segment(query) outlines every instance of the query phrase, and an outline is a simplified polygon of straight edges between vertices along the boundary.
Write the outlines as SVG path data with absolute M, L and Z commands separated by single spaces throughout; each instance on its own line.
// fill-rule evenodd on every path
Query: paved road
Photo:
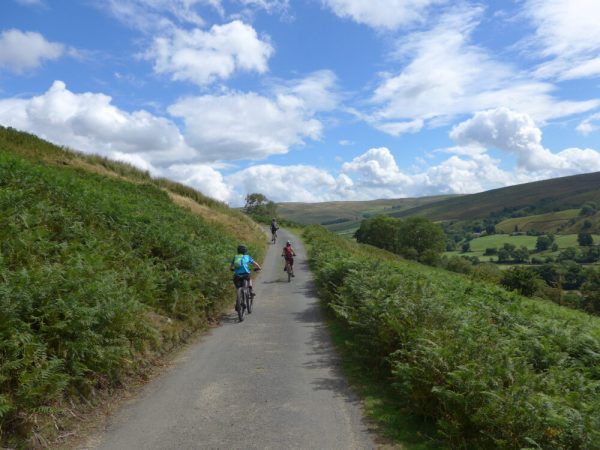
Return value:
M 338 360 L 332 349 L 320 313 L 303 246 L 292 237 L 296 251 L 296 276 L 289 284 L 283 269 L 280 244 L 291 236 L 281 229 L 278 244 L 270 247 L 261 273 L 255 282 L 255 311 L 239 324 L 234 311 L 224 318 L 223 324 L 181 355 L 173 369 L 147 386 L 137 400 L 112 417 L 106 431 L 87 447 L 104 450 L 227 449 L 368 449 L 377 447 L 362 418 L 360 406 L 338 371 Z

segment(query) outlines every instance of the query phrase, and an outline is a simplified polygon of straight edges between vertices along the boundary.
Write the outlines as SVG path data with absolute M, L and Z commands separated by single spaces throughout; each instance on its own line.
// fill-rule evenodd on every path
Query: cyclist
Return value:
M 251 256 L 247 254 L 247 248 L 244 244 L 237 247 L 237 253 L 232 260 L 230 266 L 230 270 L 234 271 L 233 282 L 236 288 L 242 287 L 244 279 L 249 280 L 249 287 L 252 298 L 256 294 L 253 292 L 252 281 L 250 277 L 250 265 L 254 266 L 257 270 L 261 270 L 260 266 Z
M 293 272 L 293 265 L 294 261 L 293 257 L 296 256 L 295 252 L 292 246 L 290 241 L 288 240 L 282 252 L 282 256 L 285 258 L 286 266 L 284 266 L 284 272 L 286 271 L 286 267 L 288 262 L 289 262 L 291 270 L 292 270 L 291 275 L 293 277 L 295 276 Z
M 276 233 L 279 228 L 279 227 L 275 218 L 273 218 L 271 223 L 270 228 L 272 235 L 272 237 L 273 241 L 276 236 Z

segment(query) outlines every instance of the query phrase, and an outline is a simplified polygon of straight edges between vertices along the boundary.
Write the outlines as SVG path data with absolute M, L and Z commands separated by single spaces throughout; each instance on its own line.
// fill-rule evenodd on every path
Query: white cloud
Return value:
M 179 29 L 173 30 L 170 36 L 155 38 L 151 49 L 145 53 L 144 57 L 154 61 L 154 71 L 160 74 L 170 74 L 173 80 L 179 80 L 190 81 L 201 86 L 209 84 L 218 79 L 227 79 L 237 70 L 265 73 L 268 69 L 267 61 L 273 52 L 273 48 L 267 41 L 259 39 L 255 30 L 250 26 L 237 20 L 224 25 L 214 25 L 207 32 L 197 28 L 190 31 Z
M 292 96 L 302 100 L 304 109 L 312 111 L 330 111 L 337 107 L 339 100 L 336 90 L 336 84 L 337 80 L 335 74 L 329 70 L 321 70 L 312 73 L 304 78 L 291 80 L 275 87 L 276 94 L 284 96 Z
M 595 113 L 588 117 L 579 124 L 576 129 L 579 132 L 584 135 L 587 135 L 594 132 L 600 128 L 600 113 Z
M 342 165 L 342 173 L 351 179 L 352 183 L 349 187 L 343 190 L 344 199 L 365 199 L 410 197 L 441 194 L 462 194 L 475 192 L 530 180 L 526 176 L 511 174 L 499 169 L 499 161 L 492 158 L 488 155 L 480 152 L 464 153 L 462 158 L 457 155 L 453 155 L 436 165 L 426 167 L 422 170 L 410 173 L 400 170 L 390 150 L 384 147 L 370 149 L 365 153 Z
M 211 5 L 220 10 L 220 0 L 105 0 L 107 1 L 96 1 L 98 7 L 106 10 L 125 25 L 138 29 L 144 32 L 154 32 L 175 27 L 174 22 L 192 24 L 197 26 L 201 26 L 205 23 L 203 19 L 196 11 L 197 5 Z
M 47 41 L 40 33 L 34 32 L 24 32 L 16 29 L 4 30 L 0 36 L 0 70 L 3 69 L 17 73 L 21 73 L 38 68 L 42 64 L 44 60 L 54 60 L 59 58 L 65 53 L 65 47 L 63 44 Z
M 222 174 L 210 165 L 200 164 L 173 164 L 166 169 L 165 175 L 180 182 L 190 186 L 211 197 L 226 202 L 231 201 L 235 195 L 233 189 L 236 184 L 230 184 L 226 182 Z
M 527 0 L 525 6 L 525 12 L 531 19 L 536 29 L 534 38 L 530 40 L 530 44 L 536 49 L 541 57 L 551 58 L 537 68 L 536 74 L 541 77 L 556 77 L 563 80 L 591 77 L 600 75 L 600 28 L 598 24 L 600 16 L 600 3 L 596 0 L 579 0 L 575 2 L 568 0 Z
M 335 93 L 331 92 L 335 78 L 332 73 L 324 71 L 312 74 L 304 79 L 289 82 L 284 86 L 276 86 L 274 95 L 268 97 L 251 92 L 247 93 L 232 92 L 220 95 L 207 95 L 182 99 L 168 109 L 171 115 L 183 118 L 186 126 L 186 140 L 207 160 L 261 159 L 273 154 L 283 154 L 288 152 L 290 147 L 304 144 L 305 139 L 317 140 L 321 137 L 322 123 L 314 117 L 318 112 L 333 109 L 337 102 Z
M 600 170 L 600 153 L 591 149 L 568 148 L 558 153 L 553 153 L 542 146 L 542 132 L 535 124 L 531 117 L 526 114 L 513 111 L 507 108 L 495 109 L 476 113 L 472 118 L 456 126 L 449 136 L 460 144 L 469 145 L 479 145 L 485 148 L 496 148 L 515 155 L 518 159 L 517 164 L 519 169 L 529 172 L 543 173 L 546 178 Z
M 337 16 L 344 18 L 349 18 L 359 23 L 365 24 L 374 28 L 394 29 L 399 27 L 422 22 L 426 19 L 428 11 L 431 7 L 439 4 L 446 3 L 447 0 L 373 0 L 369 1 L 359 0 L 323 0 L 324 4 L 330 8 Z
M 378 109 L 367 119 L 377 128 L 394 135 L 418 131 L 421 126 L 437 126 L 446 124 L 452 117 L 478 110 L 505 106 L 528 113 L 537 121 L 541 121 L 587 111 L 600 105 L 600 100 L 576 101 L 559 100 L 551 95 L 556 88 L 551 84 L 537 81 L 532 81 L 509 65 L 498 61 L 486 50 L 471 43 L 471 35 L 478 25 L 483 11 L 481 7 L 461 7 L 442 15 L 436 25 L 428 31 L 416 32 L 402 38 L 395 56 L 406 63 L 400 72 L 384 74 L 383 80 L 374 93 L 372 100 Z
M 280 166 L 267 164 L 253 166 L 235 173 L 226 178 L 229 184 L 241 187 L 242 193 L 262 192 L 270 199 L 277 202 L 282 201 L 315 202 L 331 199 L 335 196 L 335 192 L 338 182 L 332 175 L 325 171 L 312 166 L 300 165 Z M 349 181 L 345 178 L 340 178 L 341 187 L 345 187 Z
M 103 94 L 91 93 L 76 94 L 68 90 L 62 81 L 55 81 L 49 90 L 42 95 L 26 99 L 10 99 L 0 100 L 0 124 L 31 132 L 60 145 L 66 145 L 78 150 L 106 155 L 121 154 L 142 155 L 143 159 L 149 162 L 166 161 L 192 157 L 195 153 L 185 143 L 176 125 L 167 119 L 155 116 L 143 110 L 130 113 L 121 110 L 111 104 L 112 98 Z

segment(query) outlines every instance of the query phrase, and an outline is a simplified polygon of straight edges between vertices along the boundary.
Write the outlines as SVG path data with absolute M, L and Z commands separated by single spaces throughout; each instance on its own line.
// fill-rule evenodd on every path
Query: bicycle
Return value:
M 236 302 L 235 309 L 238 315 L 239 322 L 243 322 L 246 312 L 251 315 L 253 306 L 253 297 L 250 291 L 250 282 L 248 278 L 244 278 L 241 286 L 237 288 L 236 293 Z M 257 271 L 260 269 L 254 269 Z
M 247 307 L 249 314 L 251 311 L 251 306 L 252 296 L 250 295 L 249 284 L 249 279 L 244 279 L 241 287 L 237 288 L 236 301 L 235 309 L 238 315 L 239 322 L 243 322 Z
M 272 237 L 271 241 L 274 245 L 276 243 L 277 235 L 277 230 L 273 231 L 272 232 Z

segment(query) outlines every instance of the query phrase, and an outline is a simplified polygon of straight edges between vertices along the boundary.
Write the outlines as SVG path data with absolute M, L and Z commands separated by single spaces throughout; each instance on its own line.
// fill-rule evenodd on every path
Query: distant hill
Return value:
M 517 185 L 469 195 L 453 195 L 398 199 L 384 199 L 369 201 L 332 202 L 314 203 L 282 203 L 278 205 L 278 211 L 282 217 L 304 224 L 320 224 L 339 234 L 351 234 L 357 229 L 363 219 L 376 214 L 385 214 L 395 217 L 424 216 L 434 220 L 457 220 L 462 221 L 482 219 L 494 215 L 509 218 L 514 214 L 522 216 L 538 215 L 529 219 L 520 217 L 502 224 L 502 229 L 513 230 L 516 224 L 523 231 L 533 227 L 543 231 L 556 232 L 560 226 L 560 232 L 577 232 L 581 224 L 575 211 L 557 213 L 558 211 L 577 210 L 585 203 L 592 201 L 600 205 L 600 172 L 564 177 Z M 552 223 L 541 224 L 547 221 Z
M 281 217 L 302 224 L 320 224 L 328 227 L 336 225 L 343 227 L 343 223 L 355 222 L 379 213 L 390 214 L 407 210 L 420 206 L 454 197 L 449 195 L 427 197 L 395 199 L 381 199 L 369 201 L 339 201 L 315 203 L 287 202 L 278 204 L 278 213 Z
M 496 189 L 480 193 L 450 198 L 389 214 L 396 217 L 405 217 L 417 215 L 428 217 L 434 220 L 470 220 L 487 217 L 491 214 L 499 213 L 506 209 L 519 209 L 529 207 L 538 209 L 540 213 L 579 208 L 586 202 L 593 201 L 600 204 L 600 172 L 557 178 Z

